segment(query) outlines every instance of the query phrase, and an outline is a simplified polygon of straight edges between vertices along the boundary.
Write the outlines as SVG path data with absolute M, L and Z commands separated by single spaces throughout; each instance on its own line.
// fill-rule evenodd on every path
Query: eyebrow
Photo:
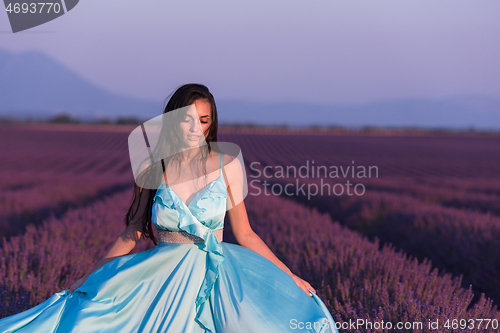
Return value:
M 203 116 L 199 117 L 201 118 L 210 117 L 208 116 L 210 115 L 205 115 Z

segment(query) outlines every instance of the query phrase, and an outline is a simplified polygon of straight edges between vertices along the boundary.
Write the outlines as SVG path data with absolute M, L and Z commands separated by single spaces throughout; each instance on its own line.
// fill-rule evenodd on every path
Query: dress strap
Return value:
M 223 155 L 221 151 L 220 156 L 221 156 L 220 167 L 220 175 L 222 178 L 222 174 L 223 168 L 222 170 L 223 166 Z
M 214 160 L 213 162 L 212 152 L 210 152 L 209 154 L 212 170 L 212 172 L 215 171 Z

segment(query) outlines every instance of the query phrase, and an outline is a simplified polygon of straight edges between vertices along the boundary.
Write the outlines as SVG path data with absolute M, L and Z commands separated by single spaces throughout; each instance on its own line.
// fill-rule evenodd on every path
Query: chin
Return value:
M 187 145 L 192 147 L 200 145 L 199 144 L 199 142 L 197 141 L 191 141 L 187 139 L 186 141 L 185 139 L 185 142 Z

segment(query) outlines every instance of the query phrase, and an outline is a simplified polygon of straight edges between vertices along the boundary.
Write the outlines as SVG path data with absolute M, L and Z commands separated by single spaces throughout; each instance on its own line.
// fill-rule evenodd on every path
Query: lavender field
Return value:
M 218 140 L 237 143 L 241 148 L 246 163 L 249 193 L 245 201 L 252 226 L 277 255 L 297 274 L 310 282 L 318 291 L 336 321 L 343 324 L 354 320 L 421 322 L 452 319 L 500 319 L 498 308 L 500 301 L 500 175 L 500 135 L 461 134 L 395 135 L 349 134 L 315 135 L 311 133 L 263 132 L 220 129 Z M 115 127 L 25 125 L 1 128 L 0 141 L 1 235 L 0 256 L 0 318 L 23 311 L 43 301 L 54 293 L 67 288 L 93 266 L 125 227 L 123 219 L 131 200 L 133 179 L 127 152 L 127 137 L 133 127 Z M 330 194 L 301 195 L 271 194 L 271 184 L 277 194 L 286 184 L 294 194 L 297 186 L 321 184 L 321 177 L 281 176 L 275 172 L 280 167 L 302 167 L 308 161 L 316 165 L 335 166 L 378 166 L 378 177 L 366 178 L 350 177 L 324 178 L 322 183 L 361 183 L 366 187 L 364 195 Z M 154 247 L 151 241 L 141 240 L 132 254 Z M 234 242 L 228 222 L 223 235 L 226 242 Z M 423 329 L 407 329 L 403 332 L 431 332 L 424 324 Z M 480 330 L 457 328 L 457 332 L 471 332 Z M 490 327 L 479 331 L 498 332 Z M 396 332 L 388 329 L 377 332 Z

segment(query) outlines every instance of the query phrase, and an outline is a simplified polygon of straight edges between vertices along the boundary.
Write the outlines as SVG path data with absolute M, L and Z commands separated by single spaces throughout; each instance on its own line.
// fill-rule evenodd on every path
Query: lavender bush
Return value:
M 256 231 L 289 267 L 297 274 L 307 280 L 318 290 L 320 295 L 325 301 L 336 321 L 343 322 L 360 319 L 375 321 L 389 321 L 393 323 L 400 321 L 412 322 L 419 321 L 424 323 L 424 329 L 404 330 L 408 332 L 430 332 L 425 326 L 429 320 L 444 322 L 448 318 L 500 318 L 497 308 L 482 294 L 479 302 L 471 306 L 472 294 L 471 290 L 460 288 L 461 277 L 452 279 L 451 274 L 444 272 L 439 273 L 427 259 L 421 263 L 402 252 L 396 252 L 393 245 L 387 244 L 379 250 L 380 244 L 378 238 L 373 242 L 331 220 L 328 214 L 321 214 L 283 198 L 260 196 L 248 196 L 246 200 L 250 220 Z M 381 330 L 387 332 L 394 330 Z
M 242 149 L 247 166 L 256 161 L 262 165 L 303 165 L 306 160 L 314 160 L 317 165 L 349 165 L 353 159 L 359 164 L 378 164 L 381 178 L 366 181 L 368 192 L 364 197 L 316 197 L 310 200 L 249 195 L 246 200 L 250 220 L 254 228 L 280 258 L 295 272 L 313 284 L 339 324 L 359 319 L 375 321 L 423 321 L 423 330 L 409 329 L 404 332 L 429 332 L 425 324 L 430 320 L 493 318 L 500 319 L 498 309 L 488 297 L 495 298 L 498 290 L 498 223 L 496 199 L 500 196 L 498 137 L 492 136 L 463 137 L 450 135 L 441 137 L 314 135 L 298 135 L 263 133 L 231 133 L 220 130 L 219 140 L 237 143 Z M 4 193 L 2 211 L 14 216 L 20 212 L 40 212 L 45 205 L 60 213 L 47 219 L 34 215 L 25 220 L 26 232 L 9 238 L 3 236 L 0 251 L 0 317 L 20 312 L 38 304 L 54 293 L 67 288 L 87 271 L 105 252 L 124 227 L 123 218 L 131 198 L 131 187 L 121 193 L 116 184 L 131 184 L 132 176 L 127 152 L 126 139 L 132 127 L 112 132 L 90 127 L 75 130 L 17 127 L 0 130 L 1 165 L 4 175 L 24 174 L 16 179 L 0 176 L 0 186 Z M 38 181 L 42 176 L 68 186 L 70 190 Z M 141 240 L 133 253 L 151 248 L 153 243 Z M 225 241 L 235 241 L 226 222 Z M 327 212 L 322 215 L 312 206 Z M 46 197 L 40 189 L 47 188 Z
M 2 316 L 10 315 L 31 307 L 46 299 L 56 292 L 69 288 L 73 283 L 87 272 L 106 252 L 125 227 L 123 220 L 127 207 L 131 202 L 131 188 L 127 191 L 118 193 L 87 207 L 71 209 L 60 219 L 51 217 L 38 226 L 28 225 L 25 235 L 11 237 L 9 241 L 4 237 L 0 251 L 0 269 L 1 289 L 0 304 Z M 153 247 L 154 243 L 141 240 L 131 253 L 135 253 Z

